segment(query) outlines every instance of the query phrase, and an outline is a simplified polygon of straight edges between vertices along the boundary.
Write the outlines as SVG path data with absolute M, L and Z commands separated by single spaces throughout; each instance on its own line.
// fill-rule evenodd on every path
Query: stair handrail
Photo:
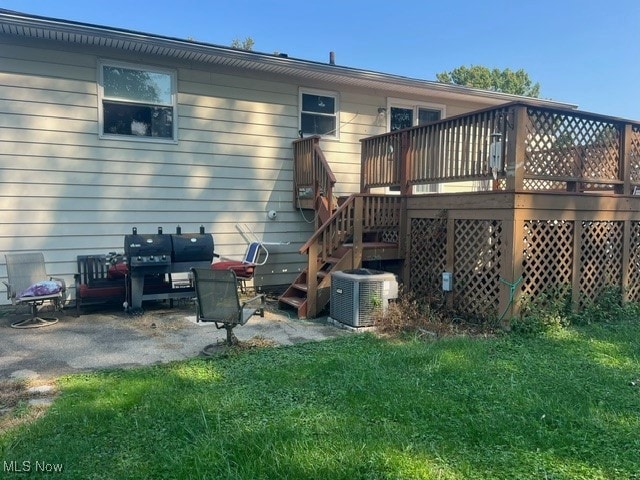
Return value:
M 345 202 L 336 209 L 333 213 L 316 231 L 298 251 L 302 254 L 306 253 L 313 244 L 328 230 L 330 226 L 337 222 L 335 221 L 342 217 L 345 212 L 352 208 L 356 197 L 361 196 L 357 194 L 352 194 L 347 198 Z M 348 234 L 352 233 L 352 224 L 351 227 L 347 232 Z
M 317 202 L 319 196 L 324 192 L 328 202 L 328 207 L 329 211 L 333 211 L 333 188 L 336 183 L 336 178 L 330 167 L 322 150 L 319 144 L 319 136 L 314 143 L 312 164 L 314 184 L 315 187 L 314 198 Z
M 344 203 L 325 221 L 299 250 L 301 254 L 307 253 L 310 247 L 328 233 L 328 238 L 322 240 L 322 248 L 319 253 L 325 258 L 331 255 L 341 244 L 344 239 L 353 235 L 355 229 L 354 225 L 356 198 L 362 198 L 361 207 L 363 211 L 361 216 L 364 230 L 369 231 L 378 227 L 399 227 L 400 217 L 397 210 L 403 197 L 398 196 L 367 194 L 351 194 Z
M 323 192 L 326 196 L 328 201 L 329 210 L 333 210 L 333 188 L 336 183 L 336 178 L 329 165 L 319 143 L 321 138 L 319 135 L 298 139 L 293 142 L 294 152 L 294 189 L 296 197 L 300 188 L 308 187 L 313 189 L 314 197 L 314 204 L 317 205 L 318 198 Z

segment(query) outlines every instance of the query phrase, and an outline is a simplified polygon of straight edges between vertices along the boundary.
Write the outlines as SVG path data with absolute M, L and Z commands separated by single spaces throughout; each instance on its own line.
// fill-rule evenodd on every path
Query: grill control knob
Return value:
M 150 256 L 149 257 L 149 261 L 154 261 L 154 257 L 152 255 Z
M 140 256 L 138 256 L 138 261 L 142 261 L 142 257 Z

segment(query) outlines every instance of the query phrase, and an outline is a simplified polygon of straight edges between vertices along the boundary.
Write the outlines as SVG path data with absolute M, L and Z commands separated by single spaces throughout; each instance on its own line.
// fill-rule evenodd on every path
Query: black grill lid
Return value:
M 172 259 L 173 262 L 191 262 L 212 261 L 214 253 L 214 242 L 212 234 L 201 234 L 189 233 L 191 234 L 171 235 L 173 248 Z
M 137 256 L 152 256 L 165 255 L 170 256 L 172 251 L 171 235 L 159 234 L 132 234 L 124 236 L 124 247 L 125 255 L 130 258 Z

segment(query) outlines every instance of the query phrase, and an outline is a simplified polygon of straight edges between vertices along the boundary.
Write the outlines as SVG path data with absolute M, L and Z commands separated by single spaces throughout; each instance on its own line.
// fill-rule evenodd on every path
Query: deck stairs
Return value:
M 296 278 L 279 298 L 279 303 L 294 307 L 299 318 L 314 318 L 327 307 L 330 299 L 331 272 L 362 267 L 362 261 L 400 259 L 398 231 L 400 214 L 400 197 L 357 194 L 330 203 L 338 206 L 330 211 L 327 207 L 328 202 L 322 196 L 315 202 L 316 230 L 309 240 L 300 248 L 300 253 L 308 256 L 307 266 Z

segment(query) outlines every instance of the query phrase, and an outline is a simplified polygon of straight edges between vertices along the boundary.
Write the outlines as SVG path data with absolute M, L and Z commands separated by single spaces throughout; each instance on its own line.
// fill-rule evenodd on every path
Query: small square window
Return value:
M 105 137 L 120 136 L 174 141 L 176 133 L 175 76 L 174 72 L 136 67 L 120 64 L 105 64 L 100 64 L 100 135 Z
M 301 92 L 300 129 L 303 135 L 318 135 L 336 138 L 338 137 L 337 108 L 337 94 L 333 94 L 326 92 Z

